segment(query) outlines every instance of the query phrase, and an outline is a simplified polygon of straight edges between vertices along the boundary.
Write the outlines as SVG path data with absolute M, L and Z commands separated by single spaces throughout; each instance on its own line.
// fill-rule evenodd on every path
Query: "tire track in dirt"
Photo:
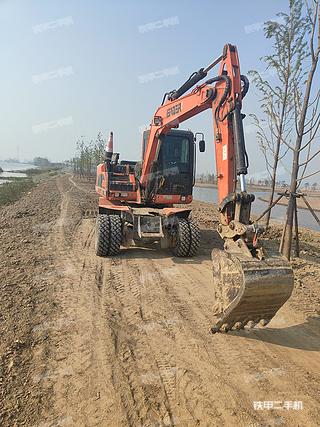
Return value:
M 169 422 L 172 416 L 170 406 L 164 388 L 159 386 L 156 380 L 160 377 L 159 368 L 150 347 L 145 333 L 141 328 L 141 306 L 139 277 L 128 261 L 120 259 L 110 259 L 108 263 L 108 271 L 105 283 L 108 292 L 105 299 L 107 316 L 110 327 L 113 331 L 114 347 L 114 356 L 112 361 L 115 381 L 114 386 L 121 396 L 123 406 L 126 412 L 127 420 L 130 426 L 143 425 L 162 425 L 163 421 Z
M 111 323 L 111 328 L 106 328 L 107 334 L 111 330 L 114 343 L 114 354 L 112 354 L 109 342 L 105 349 L 106 353 L 106 361 L 112 365 L 112 382 L 120 397 L 125 414 L 129 425 L 140 425 L 141 420 L 146 419 L 152 419 L 152 422 L 159 423 L 167 417 L 168 411 L 164 409 L 163 414 L 159 414 L 158 406 L 161 406 L 158 401 L 154 404 L 150 403 L 147 417 L 143 414 L 147 405 L 145 403 L 149 395 L 144 392 L 140 377 L 143 376 L 137 367 L 134 359 L 136 356 L 133 352 L 130 343 L 132 339 L 121 341 L 123 333 L 119 333 L 119 326 L 114 327 L 113 313 L 108 312 L 104 319 Z M 139 311 L 139 285 L 131 269 L 125 265 L 121 267 L 122 261 L 115 259 L 103 260 L 105 265 L 103 268 L 101 259 L 95 257 L 93 250 L 93 225 L 91 220 L 84 220 L 79 228 L 82 230 L 84 222 L 89 229 L 82 238 L 75 240 L 79 242 L 83 241 L 83 245 L 80 249 L 86 248 L 89 251 L 84 254 L 85 258 L 82 265 L 82 271 L 80 277 L 80 285 L 84 280 L 84 272 L 92 267 L 95 268 L 95 281 L 99 290 L 106 284 L 110 283 L 113 290 L 113 296 L 117 297 L 120 310 L 124 308 L 125 329 L 140 322 L 140 317 L 135 317 Z M 149 347 L 143 341 L 140 345 L 142 349 Z M 102 297 L 106 301 L 110 301 L 110 295 Z M 106 266 L 110 277 L 106 279 Z M 148 359 L 153 356 L 148 354 L 143 358 Z M 129 392 L 128 394 L 126 388 L 128 384 Z M 133 298 L 128 298 L 131 293 Z M 125 270 L 128 274 L 123 274 Z M 135 349 L 137 352 L 142 350 Z M 146 353 L 143 349 L 142 354 Z M 125 282 L 127 286 L 122 285 Z M 121 345 L 121 351 L 118 349 Z
M 57 343 L 56 356 L 48 368 L 49 376 L 54 381 L 55 405 L 48 419 L 55 422 L 59 413 L 59 419 L 65 420 L 71 425 L 115 425 L 121 425 L 121 412 L 118 420 L 119 411 L 114 415 L 114 406 L 119 406 L 112 392 L 111 369 L 105 362 L 105 348 L 108 344 L 108 338 L 104 332 L 105 325 L 102 320 L 102 304 L 98 287 L 91 286 L 99 279 L 101 288 L 103 279 L 101 263 L 90 254 L 93 231 L 92 224 L 85 221 L 80 221 L 79 203 L 81 196 L 65 177 L 58 179 L 58 185 L 62 198 L 60 216 L 56 223 L 55 232 L 52 237 L 52 245 L 55 256 L 56 269 L 59 279 L 56 285 L 56 291 L 63 327 L 59 329 L 54 328 L 51 332 Z M 70 319 L 68 324 L 65 319 Z
M 207 343 L 209 338 L 207 322 L 203 315 L 203 311 L 195 312 L 193 307 L 183 302 L 173 290 L 169 278 L 175 280 L 176 274 L 172 273 L 171 268 L 158 267 L 156 263 L 152 263 L 152 275 L 149 282 L 148 296 L 153 293 L 152 283 L 156 283 L 159 289 L 164 289 L 164 301 L 161 301 L 158 290 L 157 297 L 161 307 L 166 307 L 166 315 L 167 319 L 178 316 L 178 331 L 169 342 L 164 342 L 163 348 L 172 349 L 176 359 L 177 381 L 178 387 L 175 392 L 175 405 L 178 409 L 177 418 L 182 425 L 193 425 L 191 420 L 196 424 L 203 420 L 215 420 L 215 425 L 223 425 L 223 418 L 221 412 L 216 407 L 225 407 L 225 399 L 231 401 L 230 391 L 234 389 L 229 383 L 221 384 L 219 372 L 215 373 L 211 384 L 207 381 L 208 373 L 207 368 L 212 361 L 208 356 L 208 350 Z M 220 396 L 215 396 L 216 406 L 212 407 L 212 384 L 218 386 L 224 399 L 219 406 Z M 201 347 L 207 349 L 207 353 L 198 355 Z M 206 368 L 200 373 L 200 366 L 203 362 Z M 149 300 L 148 308 L 152 307 L 152 301 Z M 167 278 L 163 276 L 165 272 L 169 273 Z M 166 355 L 158 355 L 160 360 Z M 183 281 L 180 286 L 184 286 Z M 157 348 L 157 342 L 154 347 Z M 224 372 L 226 367 L 224 363 Z

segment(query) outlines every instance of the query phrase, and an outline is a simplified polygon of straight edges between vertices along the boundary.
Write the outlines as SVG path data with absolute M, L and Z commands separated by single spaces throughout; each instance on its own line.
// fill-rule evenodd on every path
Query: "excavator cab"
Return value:
M 167 203 L 171 201 L 170 197 L 175 196 L 180 198 L 181 202 L 191 201 L 193 188 L 195 181 L 195 151 L 194 134 L 190 131 L 172 129 L 167 133 L 160 136 L 158 146 L 157 155 L 152 165 L 152 177 L 149 181 L 149 191 L 152 192 L 154 198 L 157 199 L 157 203 Z M 145 131 L 143 141 L 147 141 L 149 131 Z M 143 157 L 146 145 L 143 143 Z
M 158 163 L 158 167 L 157 172 L 161 180 L 161 184 L 157 190 L 157 194 L 166 194 L 173 195 L 178 194 L 185 197 L 189 195 L 191 196 L 194 183 L 195 169 L 195 153 L 193 138 L 193 133 L 189 131 L 173 130 L 160 138 L 160 146 L 157 163 Z

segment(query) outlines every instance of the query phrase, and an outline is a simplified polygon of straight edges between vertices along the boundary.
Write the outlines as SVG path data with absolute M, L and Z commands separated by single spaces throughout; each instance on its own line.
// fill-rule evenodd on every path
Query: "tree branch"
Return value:
M 317 171 L 301 178 L 297 179 L 297 182 L 299 182 L 310 177 L 320 173 L 320 170 Z

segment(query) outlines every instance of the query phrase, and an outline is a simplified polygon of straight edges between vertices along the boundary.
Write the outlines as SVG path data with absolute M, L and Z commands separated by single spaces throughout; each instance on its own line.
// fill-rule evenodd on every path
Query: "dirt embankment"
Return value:
M 320 234 L 305 231 L 301 233 L 303 259 L 293 261 L 296 284 L 294 294 L 267 328 L 235 333 L 210 335 L 212 297 L 210 252 L 212 247 L 220 243 L 213 228 L 218 216 L 214 207 L 208 204 L 195 202 L 193 215 L 202 227 L 202 243 L 199 255 L 192 259 L 175 259 L 166 251 L 137 248 L 124 249 L 119 257 L 106 259 L 96 258 L 94 251 L 94 219 L 84 219 L 82 212 L 97 202 L 91 186 L 63 176 L 41 184 L 15 204 L 0 210 L 1 249 L 0 268 L 1 305 L 0 426 L 142 426 L 146 427 L 175 426 L 277 426 L 320 425 L 320 288 Z M 269 238 L 279 238 L 281 229 L 273 228 L 269 233 Z M 262 410 L 255 402 L 270 402 Z M 291 406 L 300 401 L 302 406 Z

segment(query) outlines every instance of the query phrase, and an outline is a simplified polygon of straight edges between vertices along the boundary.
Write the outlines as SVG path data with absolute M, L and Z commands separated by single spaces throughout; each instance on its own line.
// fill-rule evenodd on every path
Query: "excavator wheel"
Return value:
M 291 295 L 293 288 L 293 273 L 289 262 L 277 253 L 273 254 L 269 253 L 265 259 L 249 258 L 245 255 L 239 254 L 232 254 L 215 248 L 212 252 L 215 307 L 214 305 L 214 322 L 211 332 L 225 332 L 247 328 L 251 328 L 258 324 L 265 327 Z
M 176 230 L 176 244 L 172 251 L 175 256 L 180 257 L 191 257 L 196 255 L 200 242 L 200 231 L 198 226 L 191 220 L 183 218 L 178 218 L 178 222 Z
M 97 218 L 96 227 L 96 254 L 99 256 L 104 257 L 116 255 L 120 254 L 120 246 L 122 238 L 122 226 L 120 217 L 116 215 L 99 214 Z

